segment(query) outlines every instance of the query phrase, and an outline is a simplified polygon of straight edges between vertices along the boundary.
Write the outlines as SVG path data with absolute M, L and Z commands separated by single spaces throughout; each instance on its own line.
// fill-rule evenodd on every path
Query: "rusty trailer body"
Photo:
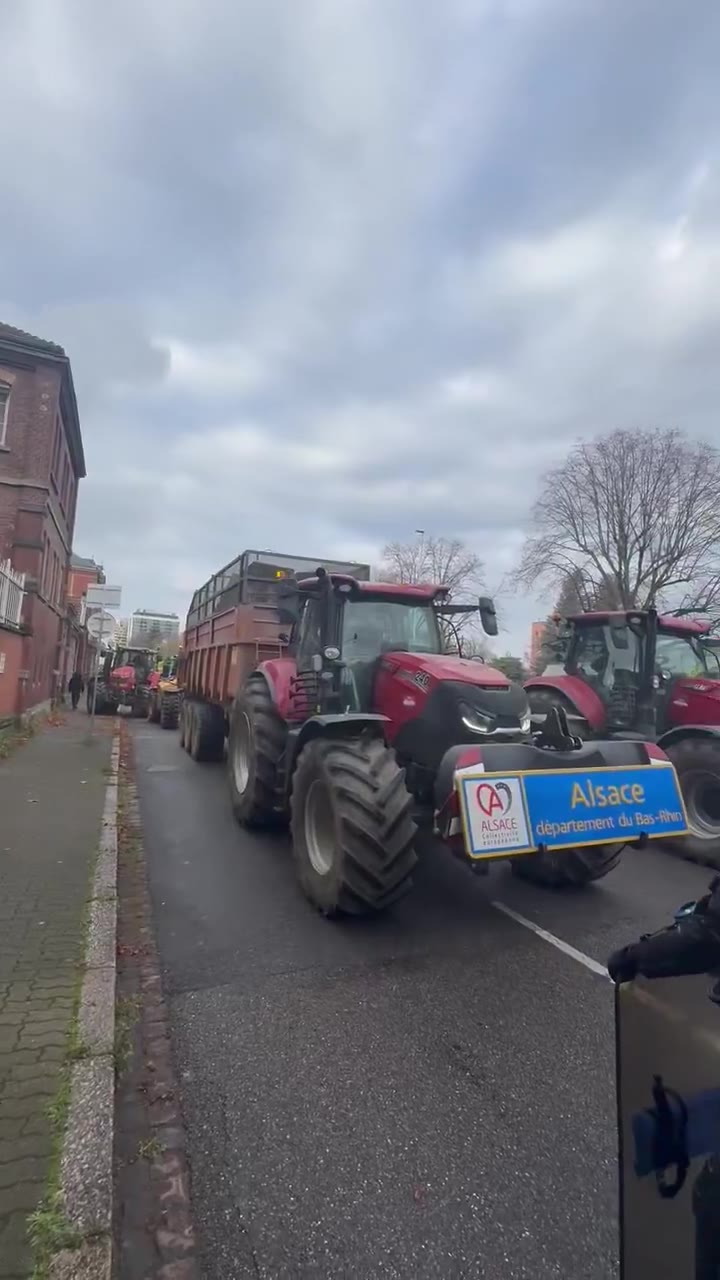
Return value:
M 277 593 L 289 576 L 311 576 L 319 563 L 327 564 L 334 572 L 348 573 L 360 580 L 370 580 L 370 565 L 349 562 L 336 562 L 269 551 L 247 550 L 212 577 L 194 594 L 188 614 L 182 645 L 180 681 L 185 699 L 210 704 L 227 713 L 247 676 L 265 660 L 282 656 L 287 644 L 287 628 L 280 623 L 276 603 Z

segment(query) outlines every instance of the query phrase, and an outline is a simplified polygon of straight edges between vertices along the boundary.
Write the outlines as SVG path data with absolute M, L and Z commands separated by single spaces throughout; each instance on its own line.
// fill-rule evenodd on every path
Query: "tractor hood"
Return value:
M 421 683 L 423 675 L 432 683 L 444 681 L 462 682 L 484 688 L 502 689 L 508 688 L 511 683 L 503 673 L 481 662 L 453 656 L 421 653 L 412 653 L 405 651 L 394 651 L 383 656 L 383 665 L 406 674 L 417 683 Z
M 110 674 L 110 682 L 124 688 L 132 687 L 136 682 L 136 671 L 134 667 L 130 665 L 114 668 Z
M 527 696 L 521 686 L 510 681 L 504 674 L 481 662 L 444 655 L 393 652 L 383 655 L 376 685 L 378 708 L 387 713 L 393 725 L 392 744 L 401 759 L 410 761 L 428 777 L 434 776 L 445 753 L 458 743 L 515 742 L 530 735 L 531 722 Z
M 510 684 L 509 678 L 493 667 L 488 667 L 482 662 L 475 662 L 470 658 L 455 658 L 446 653 L 406 653 L 405 648 L 396 652 L 383 654 L 383 666 L 400 667 L 412 676 L 426 674 L 432 681 L 445 680 L 455 680 L 467 685 L 478 685 L 484 689 L 507 689 Z
M 675 693 L 680 692 L 692 692 L 699 693 L 716 697 L 720 697 L 720 679 L 714 678 L 702 674 L 698 676 L 686 676 L 677 678 L 675 684 Z

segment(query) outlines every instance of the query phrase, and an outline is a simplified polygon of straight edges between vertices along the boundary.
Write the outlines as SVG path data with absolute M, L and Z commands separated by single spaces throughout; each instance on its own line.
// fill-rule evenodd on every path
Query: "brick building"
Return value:
M 25 574 L 25 591 L 20 632 L 0 623 L 0 652 L 5 654 L 4 669 L 0 678 L 0 715 L 18 714 L 47 704 L 63 680 L 68 630 L 66 593 L 79 481 L 86 473 L 78 413 L 69 359 L 60 346 L 0 323 L 0 561 L 9 560 L 15 570 Z
M 80 609 L 87 590 L 88 586 L 106 583 L 103 566 L 95 562 L 92 558 L 82 557 L 73 553 L 70 559 L 66 596 L 68 604 L 75 605 Z

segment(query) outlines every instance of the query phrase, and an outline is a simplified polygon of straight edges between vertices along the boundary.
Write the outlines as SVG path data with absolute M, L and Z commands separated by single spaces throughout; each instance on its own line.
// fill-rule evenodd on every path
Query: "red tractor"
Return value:
M 435 835 L 476 871 L 485 872 L 491 859 L 509 857 L 516 873 L 546 885 L 584 884 L 604 876 L 618 861 L 624 844 L 687 829 L 674 773 L 662 751 L 637 739 L 586 743 L 570 733 L 562 713 L 552 713 L 542 732 L 533 738 L 527 694 L 496 669 L 446 653 L 442 625 L 454 611 L 478 610 L 486 633 L 498 634 L 492 601 L 482 597 L 476 606 L 452 606 L 445 587 L 370 582 L 319 567 L 312 577 L 277 583 L 275 615 L 289 630 L 278 635 L 279 655 L 258 660 L 229 702 L 222 695 L 226 674 L 242 662 L 242 604 L 234 614 L 213 613 L 211 583 L 189 620 L 186 641 L 192 656 L 181 723 L 181 739 L 195 759 L 222 759 L 226 731 L 229 784 L 235 816 L 243 824 L 257 828 L 290 817 L 295 865 L 305 894 L 324 914 L 375 912 L 400 898 L 409 886 L 416 859 L 416 821 L 427 814 Z M 228 652 L 217 644 L 225 626 L 231 639 Z
M 557 657 L 540 676 L 531 677 L 525 684 L 535 724 L 541 723 L 548 710 L 559 706 L 564 710 L 574 733 L 582 738 L 625 739 L 637 737 L 656 742 L 674 763 L 684 797 L 690 835 L 683 837 L 678 848 L 689 858 L 720 867 L 720 653 L 708 638 L 708 624 L 661 615 L 650 609 L 585 613 L 569 617 L 560 636 Z
M 95 710 L 97 714 L 115 714 L 120 706 L 129 707 L 133 719 L 146 717 L 151 695 L 148 679 L 153 669 L 155 651 L 137 647 L 128 647 L 107 653 L 100 669 L 97 680 L 97 692 L 95 696 Z M 94 677 L 90 678 L 87 689 L 87 712 L 92 710 Z

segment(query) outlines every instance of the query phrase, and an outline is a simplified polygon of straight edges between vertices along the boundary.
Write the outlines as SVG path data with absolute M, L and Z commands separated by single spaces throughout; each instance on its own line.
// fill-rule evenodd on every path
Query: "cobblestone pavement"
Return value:
M 73 1011 L 79 990 L 84 943 L 84 919 L 99 836 L 110 761 L 113 721 L 99 721 L 94 740 L 87 742 L 88 721 L 84 713 L 67 713 L 55 724 L 46 726 L 0 768 L 0 1280 L 25 1280 L 33 1266 L 25 1222 L 44 1194 L 53 1148 L 53 1134 L 48 1108 L 60 1087 Z

